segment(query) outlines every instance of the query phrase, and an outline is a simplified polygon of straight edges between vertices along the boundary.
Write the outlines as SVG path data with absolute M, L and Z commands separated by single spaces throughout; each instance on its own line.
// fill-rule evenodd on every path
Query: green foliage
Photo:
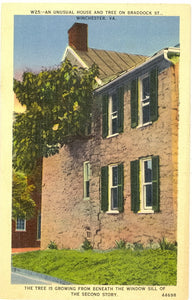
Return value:
M 167 241 L 163 236 L 163 239 L 158 241 L 160 242 L 159 243 L 161 250 L 172 250 L 176 251 L 177 249 L 177 242 L 171 242 Z
M 48 249 L 53 249 L 57 250 L 58 248 L 55 242 L 54 241 L 50 241 L 50 243 L 48 245 Z
M 172 62 L 174 64 L 178 63 L 180 59 L 180 55 L 178 54 L 171 54 L 173 55 L 169 55 L 168 57 Z
M 134 245 L 134 250 L 143 250 L 144 248 L 142 243 L 135 242 Z
M 92 92 L 96 82 L 95 79 L 98 74 L 98 68 L 94 65 L 89 69 L 79 69 L 66 60 L 58 69 L 44 70 L 37 74 L 29 72 L 24 72 L 22 82 L 14 79 L 14 91 L 18 100 L 21 104 L 26 106 L 26 111 L 21 114 L 16 114 L 13 129 L 13 150 L 14 158 L 13 162 L 16 169 L 22 170 L 28 173 L 33 170 L 36 162 L 39 158 L 53 155 L 58 152 L 60 147 L 67 142 L 69 137 L 85 135 L 86 128 L 90 125 L 91 120 L 90 116 L 92 108 L 93 96 Z
M 13 170 L 12 177 L 12 218 L 14 219 L 18 217 L 22 219 L 29 219 L 34 215 L 35 203 L 31 197 L 32 192 L 35 188 L 35 186 L 31 184 L 28 184 L 27 176 L 24 174 L 20 172 L 15 172 L 17 171 Z
M 130 243 L 126 243 L 126 249 L 130 249 L 130 250 L 134 251 L 134 244 Z
M 126 241 L 124 240 L 116 241 L 118 240 L 115 241 L 116 247 L 114 248 L 121 249 L 125 249 L 126 247 Z
M 82 248 L 85 250 L 92 250 L 93 248 L 90 241 L 89 240 L 85 238 L 84 243 L 83 241 Z
M 177 281 L 177 252 L 168 250 L 163 252 L 161 249 L 154 250 L 132 251 L 122 249 L 120 250 L 115 250 L 103 252 L 85 251 L 83 252 L 75 250 L 50 250 L 26 253 L 13 256 L 13 266 L 15 267 L 27 269 L 56 277 L 75 284 L 122 285 L 162 285 L 166 286 L 171 285 L 176 285 Z

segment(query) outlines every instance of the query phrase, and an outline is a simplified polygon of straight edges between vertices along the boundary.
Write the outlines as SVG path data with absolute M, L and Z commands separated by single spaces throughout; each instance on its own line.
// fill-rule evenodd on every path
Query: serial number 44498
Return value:
M 164 293 L 163 292 L 162 297 L 176 297 L 176 293 Z

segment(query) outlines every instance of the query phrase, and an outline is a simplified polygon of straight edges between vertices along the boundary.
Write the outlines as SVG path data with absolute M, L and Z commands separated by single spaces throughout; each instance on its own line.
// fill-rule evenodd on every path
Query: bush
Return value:
M 177 242 L 168 242 L 163 236 L 163 239 L 158 241 L 160 242 L 159 243 L 161 250 L 172 250 L 176 251 L 177 249 Z
M 134 250 L 144 250 L 143 244 L 141 243 L 135 242 L 134 244 L 133 242 L 134 248 Z
M 145 249 L 150 249 L 155 250 L 160 248 L 160 246 L 158 242 L 152 242 L 148 243 L 145 247 Z
M 121 240 L 119 241 L 115 241 L 116 247 L 114 248 L 121 249 L 125 249 L 126 247 L 126 241 L 125 240 Z
M 89 240 L 85 238 L 84 243 L 83 241 L 82 248 L 85 250 L 92 250 L 93 248 L 90 241 Z
M 130 250 L 134 251 L 134 245 L 131 243 L 126 243 L 126 249 L 130 249 Z
M 58 248 L 55 242 L 54 241 L 50 241 L 50 243 L 48 245 L 48 249 L 53 249 L 57 250 Z

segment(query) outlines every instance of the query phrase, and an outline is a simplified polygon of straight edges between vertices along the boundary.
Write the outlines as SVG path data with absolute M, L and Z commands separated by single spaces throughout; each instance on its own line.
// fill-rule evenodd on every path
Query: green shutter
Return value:
M 120 87 L 120 89 L 119 87 L 117 91 L 118 99 L 118 132 L 121 133 L 123 132 L 124 120 L 124 87 Z
M 136 213 L 137 212 L 140 210 L 140 192 L 139 175 L 139 160 L 134 160 L 136 161 L 131 161 L 131 210 Z
M 109 98 L 107 94 L 105 94 L 104 96 L 103 94 L 102 103 L 102 122 L 103 120 L 102 125 L 102 134 L 103 138 L 106 138 L 108 135 L 108 108 Z
M 135 128 L 138 124 L 138 79 L 134 79 L 136 80 L 132 80 L 131 85 L 131 128 Z
M 105 212 L 106 211 L 108 210 L 108 166 L 105 166 L 101 168 L 101 210 Z
M 158 118 L 158 72 L 157 68 L 155 69 L 153 69 L 150 74 L 150 118 L 152 122 L 156 121 Z
M 123 164 L 119 164 L 121 165 L 118 165 L 118 208 L 119 212 L 123 212 L 124 210 L 124 168 Z
M 153 209 L 155 212 L 159 212 L 160 210 L 160 192 L 159 175 L 159 156 L 155 156 L 153 157 L 152 158 L 152 182 L 153 200 Z

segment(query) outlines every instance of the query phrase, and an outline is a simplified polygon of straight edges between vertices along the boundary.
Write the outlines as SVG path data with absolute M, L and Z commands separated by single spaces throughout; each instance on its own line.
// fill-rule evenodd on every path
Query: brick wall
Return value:
M 27 221 L 26 224 L 26 231 L 16 231 L 16 223 L 13 219 L 12 224 L 12 248 L 16 248 L 35 247 L 40 247 L 40 240 L 37 240 L 37 215 L 32 219 Z
M 158 91 L 159 113 L 159 119 L 151 125 L 146 127 L 131 129 L 130 98 L 130 83 L 125 84 L 124 105 L 124 132 L 112 138 L 102 139 L 101 126 L 101 99 L 97 99 L 94 109 L 93 135 L 91 139 L 75 140 L 62 148 L 59 154 L 44 159 L 43 164 L 42 209 L 42 249 L 46 248 L 51 239 L 61 248 L 78 248 L 88 233 L 91 241 L 95 248 L 100 248 L 104 249 L 114 247 L 116 240 L 124 239 L 130 242 L 139 242 L 146 243 L 149 239 L 156 241 L 164 237 L 172 241 L 177 240 L 177 179 L 178 105 L 178 64 L 162 71 L 159 75 L 159 87 Z M 160 155 L 160 212 L 152 214 L 136 214 L 131 211 L 130 184 L 130 161 L 149 155 Z M 101 212 L 100 178 L 102 165 L 124 162 L 124 212 L 116 215 L 111 215 Z M 90 199 L 83 199 L 83 164 L 86 160 L 91 162 Z

